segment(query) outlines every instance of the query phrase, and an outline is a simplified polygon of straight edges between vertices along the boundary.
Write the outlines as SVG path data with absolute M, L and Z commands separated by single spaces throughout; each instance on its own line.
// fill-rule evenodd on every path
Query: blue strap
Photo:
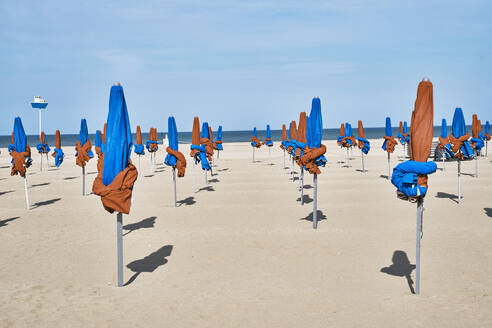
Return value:
M 391 180 L 392 184 L 397 187 L 397 189 L 408 197 L 425 196 L 427 189 L 426 187 L 417 184 L 418 179 L 418 175 L 427 175 L 436 172 L 437 166 L 435 162 L 419 162 L 410 160 L 399 164 L 394 168 Z

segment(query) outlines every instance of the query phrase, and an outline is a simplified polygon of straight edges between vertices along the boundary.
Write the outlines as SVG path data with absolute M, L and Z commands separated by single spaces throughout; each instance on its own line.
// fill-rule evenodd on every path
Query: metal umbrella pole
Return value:
M 475 152 L 475 177 L 478 178 L 478 158 L 479 154 L 476 150 Z
M 50 168 L 49 157 L 48 158 L 48 153 L 45 153 L 46 157 L 46 161 L 48 168 Z
M 285 169 L 285 148 L 283 151 L 283 169 Z
M 349 152 L 349 148 L 346 148 L 347 160 L 347 168 L 350 167 L 350 159 Z
M 255 160 L 255 147 L 253 147 L 252 161 L 254 164 Z
M 140 174 L 141 170 L 141 155 L 138 155 L 138 171 Z
M 458 167 L 458 204 L 462 203 L 461 202 L 461 188 L 460 184 L 461 168 L 461 162 L 462 161 L 458 160 L 457 169 Z
M 192 186 L 192 192 L 195 192 L 196 188 L 195 190 L 196 171 L 195 166 L 196 168 L 195 158 L 193 158 L 193 169 Z
M 314 174 L 313 177 L 314 192 L 313 193 L 313 229 L 317 229 L 317 174 Z
M 27 184 L 27 179 L 25 175 L 24 177 L 24 186 L 25 192 L 26 208 L 29 210 L 30 209 L 29 198 Z
M 442 155 L 442 159 L 443 171 L 445 170 L 445 150 Z
M 270 157 L 271 153 L 271 149 L 270 148 L 272 147 L 268 146 L 268 153 L 269 159 L 269 163 L 271 163 L 271 155 Z
M 293 183 L 295 181 L 294 178 L 294 158 L 292 155 L 291 162 L 291 173 Z
M 123 285 L 123 248 L 122 227 L 122 213 L 117 213 L 117 269 L 118 283 L 118 287 L 122 287 Z
M 174 191 L 174 207 L 177 207 L 177 202 L 176 185 L 176 168 L 173 167 L 173 171 L 172 169 L 173 175 Z
M 40 171 L 42 171 L 42 166 L 43 158 L 42 153 L 40 153 Z
M 304 180 L 304 170 L 302 166 L 301 169 L 301 173 L 300 177 L 301 185 L 300 189 L 301 197 L 301 205 L 304 205 L 304 199 L 303 194 L 304 196 L 303 192 L 304 186 L 303 184 Z
M 390 154 L 388 151 L 388 176 L 387 178 L 389 181 L 390 177 L 390 171 L 391 173 L 390 164 Z
M 205 168 L 204 173 L 205 181 L 205 185 L 207 185 L 208 184 L 207 171 Z
M 364 161 L 364 154 L 361 148 L 361 156 L 362 166 L 362 170 L 363 174 L 365 172 Z
M 416 244 L 416 276 L 415 293 L 418 294 L 420 293 L 420 264 L 421 242 L 422 236 L 423 208 L 423 197 L 419 197 L 417 203 L 417 221 Z
M 83 166 L 82 169 L 82 195 L 85 196 L 85 166 Z

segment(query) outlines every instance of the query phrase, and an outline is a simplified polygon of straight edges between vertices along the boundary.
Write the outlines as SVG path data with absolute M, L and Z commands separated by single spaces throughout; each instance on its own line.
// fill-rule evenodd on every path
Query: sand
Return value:
M 456 163 L 447 163 L 445 171 L 439 170 L 430 177 L 430 189 L 425 202 L 422 248 L 421 295 L 413 295 L 411 281 L 415 273 L 409 265 L 415 263 L 416 205 L 396 199 L 395 189 L 387 179 L 386 155 L 380 148 L 382 140 L 372 140 L 372 148 L 366 159 L 367 174 L 360 172 L 360 151 L 354 151 L 351 169 L 342 167 L 345 155 L 333 141 L 326 141 L 328 164 L 319 176 L 318 206 L 322 219 L 315 231 L 309 218 L 312 211 L 312 176 L 306 175 L 306 205 L 298 204 L 297 182 L 289 180 L 288 170 L 282 168 L 282 152 L 276 142 L 270 157 L 263 147 L 256 152 L 256 164 L 251 161 L 252 150 L 248 143 L 225 143 L 213 175 L 205 187 L 203 172 L 196 170 L 197 193 L 192 192 L 193 171 L 190 160 L 185 177 L 178 179 L 178 208 L 173 207 L 171 169 L 160 165 L 152 172 L 148 155 L 142 159 L 140 176 L 135 186 L 131 215 L 124 215 L 124 275 L 125 287 L 116 288 L 116 216 L 103 211 L 99 196 L 81 196 L 81 169 L 75 165 L 73 147 L 65 147 L 66 158 L 60 170 L 53 168 L 40 172 L 38 153 L 28 175 L 31 210 L 25 210 L 23 182 L 19 176 L 10 177 L 8 151 L 2 148 L 0 157 L 0 327 L 490 327 L 492 322 L 492 162 L 486 158 L 479 159 L 479 178 L 473 178 L 474 162 L 463 163 L 462 204 L 456 204 Z M 96 170 L 96 160 L 91 160 L 87 169 L 87 191 L 91 189 Z M 396 250 L 396 259 L 404 262 L 399 268 L 390 267 Z M 402 151 L 398 147 L 391 160 L 395 166 Z M 162 147 L 157 157 L 161 163 L 165 155 Z

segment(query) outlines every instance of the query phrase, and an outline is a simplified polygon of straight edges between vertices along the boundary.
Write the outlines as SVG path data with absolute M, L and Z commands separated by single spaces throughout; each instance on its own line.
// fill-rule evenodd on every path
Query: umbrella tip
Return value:
M 120 82 L 114 82 L 113 85 L 116 86 L 120 86 Z
M 425 77 L 421 80 L 424 82 L 428 82 L 431 80 L 427 77 Z

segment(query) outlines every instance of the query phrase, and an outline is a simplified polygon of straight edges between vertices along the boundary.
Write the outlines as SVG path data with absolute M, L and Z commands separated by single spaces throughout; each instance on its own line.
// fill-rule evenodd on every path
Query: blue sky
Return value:
M 38 94 L 50 102 L 42 126 L 49 135 L 59 128 L 64 133 L 78 133 L 81 118 L 86 117 L 91 134 L 106 121 L 110 85 L 119 80 L 124 87 L 132 128 L 139 123 L 146 132 L 151 125 L 162 131 L 167 130 L 167 116 L 175 115 L 179 131 L 191 131 L 193 115 L 215 126 L 222 124 L 225 130 L 246 130 L 256 126 L 261 129 L 268 123 L 275 129 L 299 116 L 300 111 L 309 110 L 312 97 L 321 97 L 324 127 L 338 127 L 341 122 L 348 121 L 354 125 L 359 118 L 368 126 L 383 126 L 385 117 L 390 114 L 395 125 L 400 120 L 410 120 L 418 82 L 427 75 L 434 84 L 435 122 L 439 124 L 443 116 L 450 122 L 455 106 L 462 106 L 469 124 L 473 113 L 477 113 L 480 119 L 492 121 L 492 1 L 342 1 L 254 1 L 211 0 L 204 1 L 0 1 L 1 20 L 0 25 L 0 96 L 2 100 L 0 135 L 10 134 L 15 115 L 21 115 L 28 134 L 37 134 L 37 113 L 30 108 L 32 97 Z

